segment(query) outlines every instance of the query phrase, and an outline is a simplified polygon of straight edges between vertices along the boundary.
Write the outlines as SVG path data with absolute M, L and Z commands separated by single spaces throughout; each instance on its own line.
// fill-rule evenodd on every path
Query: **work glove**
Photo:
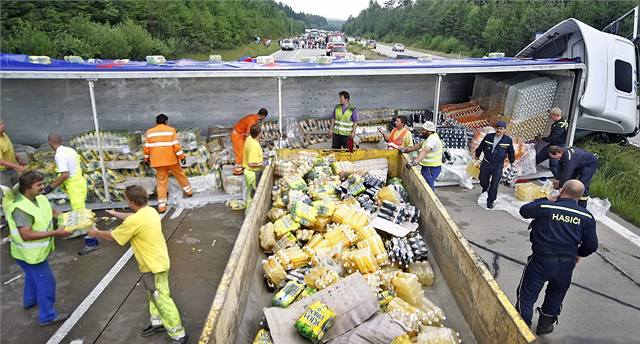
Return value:
M 186 166 L 187 160 L 186 162 L 186 158 L 184 158 L 180 160 L 180 162 L 182 166 Z
M 412 159 L 409 163 L 406 164 L 406 168 L 412 169 L 411 168 L 417 165 L 417 162 L 416 161 Z
M 46 195 L 52 192 L 53 191 L 53 187 L 52 189 L 51 185 L 47 185 L 44 189 L 42 193 L 44 195 Z

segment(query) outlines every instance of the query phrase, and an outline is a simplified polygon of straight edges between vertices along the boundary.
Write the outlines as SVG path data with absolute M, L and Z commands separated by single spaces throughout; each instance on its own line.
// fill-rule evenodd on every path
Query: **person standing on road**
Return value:
M 558 178 L 558 161 L 554 159 L 550 159 L 549 158 L 548 150 L 550 146 L 564 146 L 566 142 L 568 127 L 568 121 L 562 117 L 562 112 L 560 108 L 556 107 L 550 109 L 548 114 L 550 119 L 554 121 L 551 127 L 550 135 L 540 139 L 541 142 L 546 145 L 539 150 L 536 155 L 536 164 L 539 164 L 549 159 L 549 167 L 555 178 Z
M 38 321 L 40 326 L 47 326 L 62 322 L 68 318 L 68 314 L 58 313 L 55 307 L 56 285 L 55 278 L 47 260 L 49 255 L 55 250 L 54 237 L 66 237 L 71 234 L 63 228 L 53 229 L 53 217 L 60 214 L 52 208 L 48 200 L 42 193 L 44 189 L 44 177 L 41 173 L 34 171 L 26 171 L 19 179 L 18 192 L 14 200 L 5 210 L 9 225 L 11 242 L 10 246 L 11 254 L 25 274 L 22 307 L 26 309 L 39 306 Z
M 243 175 L 243 153 L 245 141 L 250 135 L 250 130 L 253 125 L 261 122 L 268 116 L 268 110 L 262 107 L 257 114 L 249 114 L 236 123 L 230 136 L 231 141 L 235 157 L 235 162 L 234 175 Z
M 175 344 L 187 343 L 189 338 L 182 323 L 179 311 L 170 294 L 169 279 L 170 260 L 166 243 L 162 230 L 161 219 L 157 211 L 148 206 L 148 196 L 146 190 L 140 185 L 130 185 L 125 190 L 125 197 L 128 207 L 132 209 L 134 213 L 126 213 L 108 210 L 109 215 L 122 219 L 123 223 L 111 231 L 102 231 L 95 228 L 89 229 L 89 235 L 105 240 L 114 241 L 122 246 L 130 242 L 142 276 L 143 285 L 147 292 L 151 322 L 141 333 L 143 338 L 157 333 L 166 331 Z
M 62 136 L 53 132 L 48 137 L 48 144 L 55 152 L 55 160 L 58 176 L 55 181 L 45 187 L 43 194 L 45 195 L 50 193 L 61 185 L 68 198 L 72 210 L 77 210 L 86 208 L 87 191 L 87 182 L 83 175 L 78 154 L 74 149 L 62 145 L 63 141 Z M 99 243 L 97 239 L 84 236 L 84 248 L 79 252 L 79 255 L 85 255 L 90 253 L 99 249 Z M 72 237 L 80 236 L 86 234 L 85 230 L 74 231 Z
M 436 131 L 436 124 L 428 120 L 427 122 L 414 124 L 414 129 L 419 137 L 425 138 L 424 142 L 406 148 L 401 146 L 400 151 L 404 153 L 416 151 L 420 150 L 417 157 L 411 160 L 410 166 L 421 165 L 421 173 L 423 177 L 432 190 L 435 191 L 435 182 L 441 171 L 444 145 Z
M 355 136 L 356 132 L 358 117 L 356 108 L 350 105 L 350 96 L 348 92 L 343 90 L 339 92 L 339 104 L 334 107 L 332 125 L 331 124 L 332 144 L 332 149 L 338 149 L 349 148 L 349 141 L 352 141 Z
M 379 128 L 380 133 L 382 134 L 384 139 L 387 143 L 389 149 L 399 149 L 402 147 L 409 147 L 413 146 L 413 138 L 410 130 L 406 127 L 407 119 L 405 116 L 397 116 L 394 121 L 394 127 L 389 135 L 385 133 L 382 128 Z
M 250 127 L 250 135 L 246 140 L 244 145 L 243 160 L 243 164 L 246 188 L 246 210 L 248 211 L 250 207 L 252 199 L 254 195 L 262 174 L 264 162 L 263 151 L 258 140 L 261 133 L 261 126 L 257 123 Z
M 589 189 L 592 179 L 598 168 L 598 160 L 595 155 L 576 147 L 570 147 L 566 148 L 559 146 L 551 146 L 549 149 L 549 157 L 553 160 L 559 161 L 558 178 L 554 183 L 554 188 L 560 188 L 570 179 L 577 179 L 581 181 L 584 186 L 584 192 L 578 203 L 582 206 L 586 208 L 589 195 Z
M 502 176 L 504 164 L 504 161 L 507 156 L 511 165 L 515 162 L 515 152 L 511 138 L 505 134 L 506 130 L 506 123 L 503 121 L 497 121 L 495 127 L 496 132 L 487 134 L 475 150 L 475 156 L 477 160 L 483 153 L 483 159 L 480 168 L 480 173 L 479 178 L 483 193 L 488 191 L 487 204 L 487 208 L 492 209 L 494 206 L 494 202 L 497 197 L 497 193 L 500 180 Z
M 18 181 L 19 174 L 25 171 L 24 163 L 15 153 L 12 142 L 5 130 L 6 128 L 4 122 L 0 119 L 0 184 L 10 187 L 13 187 Z
M 156 126 L 147 130 L 145 135 L 144 154 L 144 162 L 147 163 L 156 170 L 156 177 L 158 204 L 158 212 L 163 213 L 166 211 L 169 172 L 175 177 L 185 196 L 190 197 L 193 195 L 191 186 L 181 166 L 186 164 L 186 158 L 184 153 L 178 140 L 176 129 L 168 125 L 168 117 L 163 114 L 159 114 L 156 118 Z
M 579 180 L 569 180 L 564 185 L 557 197 L 542 198 L 521 206 L 519 213 L 524 218 L 533 219 L 529 227 L 531 229 L 530 238 L 533 253 L 528 258 L 517 291 L 517 297 L 516 308 L 526 323 L 531 327 L 533 312 L 533 307 L 544 284 L 548 282 L 542 307 L 537 308 L 539 316 L 536 334 L 541 335 L 551 333 L 562 309 L 562 303 L 570 285 L 573 271 L 580 258 L 588 256 L 597 250 L 598 240 L 596 233 L 596 222 L 592 214 L 588 210 L 577 203 L 584 191 L 584 186 Z

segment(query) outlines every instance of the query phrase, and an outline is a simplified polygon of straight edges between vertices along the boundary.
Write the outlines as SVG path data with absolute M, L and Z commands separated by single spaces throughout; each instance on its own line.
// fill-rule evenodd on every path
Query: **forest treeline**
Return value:
M 400 42 L 422 48 L 450 53 L 460 53 L 471 56 L 482 56 L 489 52 L 500 51 L 511 57 L 531 42 L 536 32 L 544 32 L 564 19 L 575 18 L 600 30 L 638 4 L 637 0 L 630 1 L 624 0 L 609 1 L 597 0 L 541 0 L 535 1 L 513 0 L 388 0 L 380 5 L 377 1 L 370 0 L 369 6 L 356 17 L 350 17 L 344 25 L 344 31 L 351 35 L 368 37 L 386 42 Z
M 203 0 L 197 1 L 175 0 L 107 0 L 103 1 L 2 1 L 0 11 L 2 41 L 0 50 L 4 52 L 43 55 L 60 58 L 66 55 L 77 55 L 87 58 L 128 58 L 142 60 L 148 55 L 160 54 L 169 57 L 196 54 L 207 54 L 248 44 L 257 36 L 274 40 L 290 35 L 304 32 L 305 27 L 328 28 L 325 17 L 295 12 L 288 6 L 269 0 Z

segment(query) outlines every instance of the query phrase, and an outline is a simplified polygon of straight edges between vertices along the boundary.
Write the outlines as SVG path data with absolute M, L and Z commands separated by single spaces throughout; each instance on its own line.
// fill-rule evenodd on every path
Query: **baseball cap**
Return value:
M 424 122 L 426 123 L 414 123 L 414 128 L 421 128 L 430 131 L 435 132 L 436 130 L 436 126 L 433 122 L 429 121 Z
M 497 121 L 495 125 L 497 127 L 501 127 L 506 128 L 507 126 L 507 125 L 505 121 Z

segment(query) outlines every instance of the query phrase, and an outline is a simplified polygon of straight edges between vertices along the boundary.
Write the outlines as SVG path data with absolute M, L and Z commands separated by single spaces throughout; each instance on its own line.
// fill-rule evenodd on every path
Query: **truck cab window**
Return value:
M 616 89 L 622 92 L 628 93 L 632 93 L 632 66 L 630 63 L 620 60 L 615 60 L 615 85 Z

